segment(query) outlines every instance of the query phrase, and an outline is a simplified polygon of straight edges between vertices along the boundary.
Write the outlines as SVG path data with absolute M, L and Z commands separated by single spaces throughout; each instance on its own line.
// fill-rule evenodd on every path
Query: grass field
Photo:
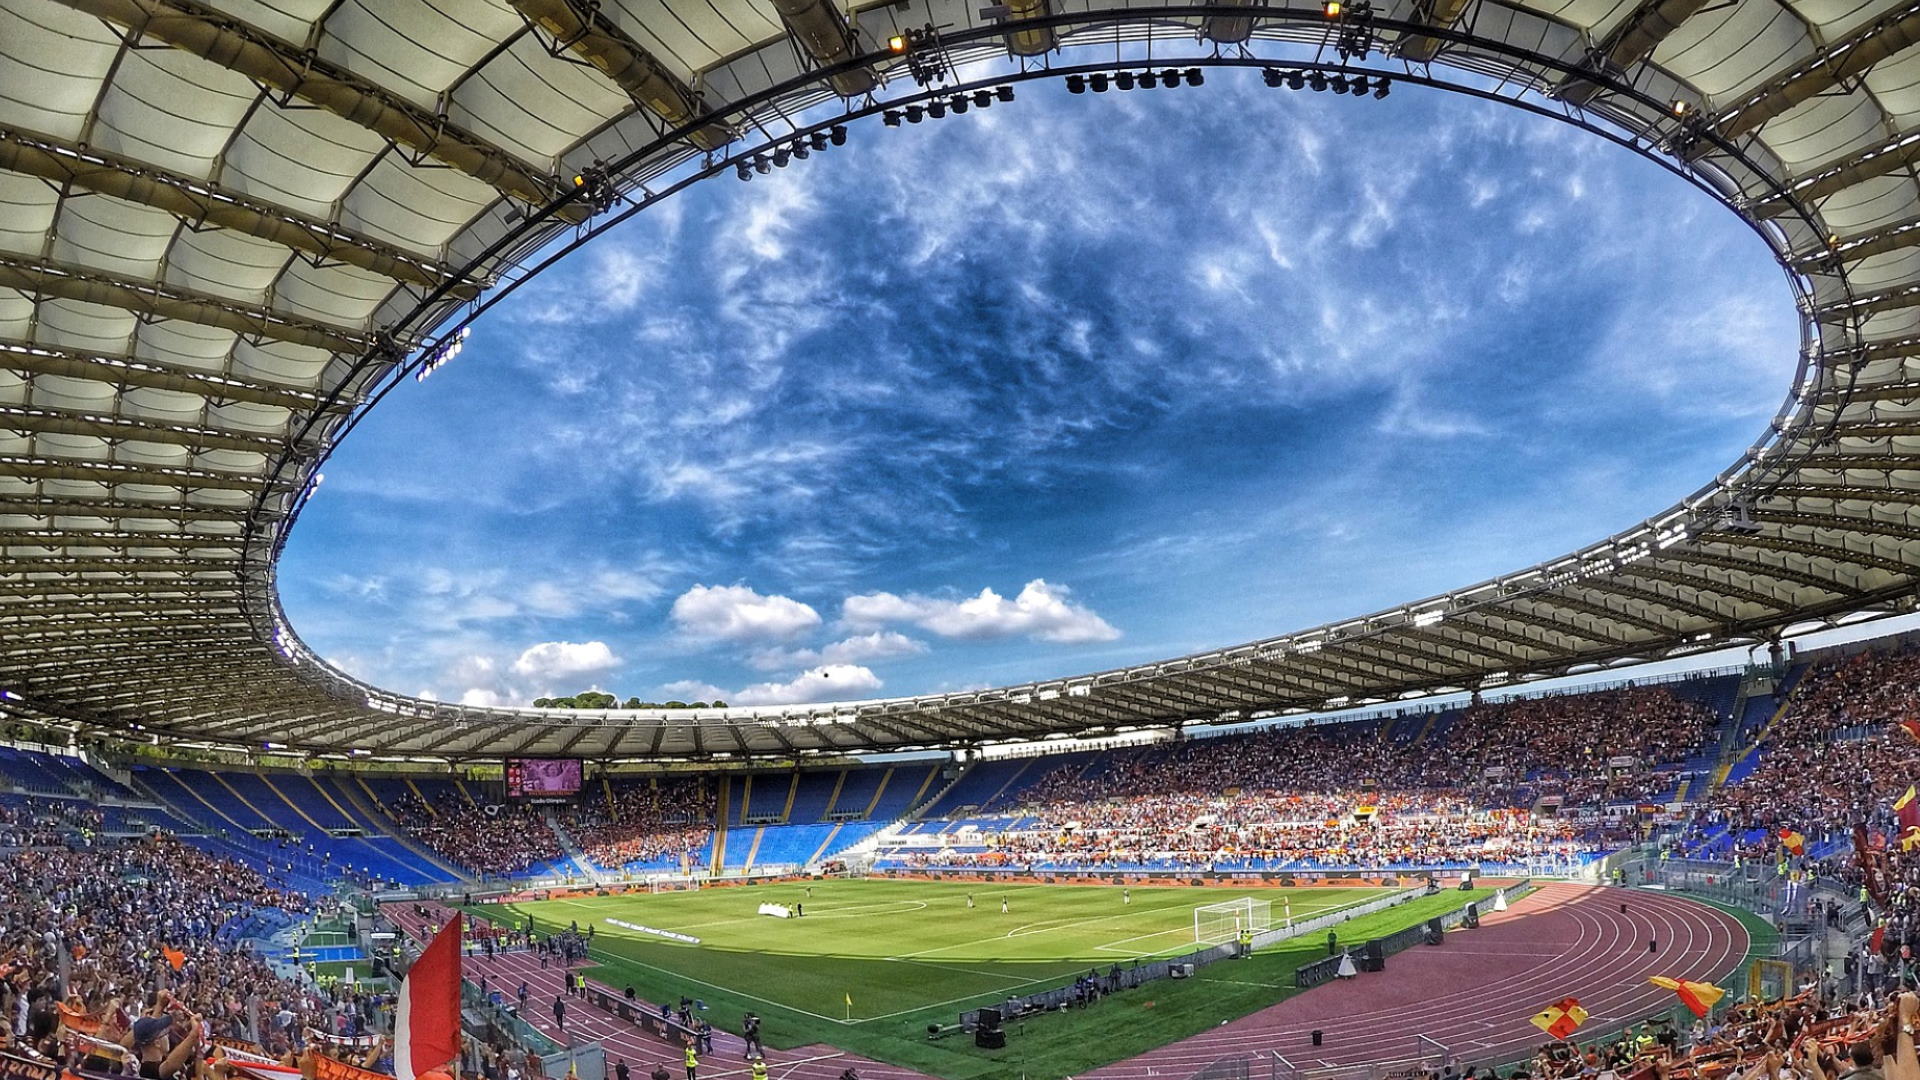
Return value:
M 1289 997 L 1294 968 L 1325 953 L 1325 940 L 1285 942 L 1248 960 L 1211 965 L 1192 980 L 1159 982 L 1115 996 L 1093 1008 L 1038 1018 L 1013 1030 L 1007 1051 L 983 1052 L 961 1038 L 928 1041 L 926 1025 L 953 1022 L 964 1009 L 1059 985 L 1090 969 L 1193 950 L 1193 907 L 1247 895 L 1270 901 L 1276 924 L 1289 906 L 1298 920 L 1380 896 L 1376 889 L 1133 888 L 1127 904 L 1119 887 L 833 880 L 813 883 L 811 898 L 800 884 L 541 901 L 509 906 L 514 916 L 546 930 L 595 926 L 596 977 L 652 1000 L 702 999 L 716 1025 L 734 1031 L 747 1008 L 761 1013 L 768 1045 L 789 1047 L 821 1042 L 943 1076 L 965 1078 L 1040 1073 L 1067 1075 L 1155 1047 Z M 1342 941 L 1357 941 L 1391 932 L 1490 893 L 1479 890 L 1428 897 L 1342 925 Z M 679 943 L 610 924 L 608 918 L 696 936 L 698 945 Z M 780 920 L 755 913 L 761 901 L 805 905 L 805 918 Z M 502 908 L 483 905 L 474 913 L 500 919 Z

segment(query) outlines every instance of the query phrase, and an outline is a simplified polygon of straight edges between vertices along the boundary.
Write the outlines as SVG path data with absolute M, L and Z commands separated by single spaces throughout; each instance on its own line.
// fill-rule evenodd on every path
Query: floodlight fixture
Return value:
M 847 140 L 847 128 L 840 124 L 835 124 L 829 130 L 829 140 L 832 146 L 844 146 Z
M 789 149 L 792 158 L 800 160 L 805 160 L 810 156 L 810 152 L 807 146 L 802 142 L 796 140 Z
M 1295 91 L 1303 90 L 1306 85 L 1306 78 L 1303 72 L 1295 70 L 1288 73 L 1286 80 L 1288 89 Z
M 752 176 L 752 171 L 748 162 L 744 160 L 735 162 L 736 175 L 739 180 L 743 181 L 750 181 Z
M 905 36 L 897 34 L 888 38 L 888 49 L 895 54 L 904 54 L 908 51 L 909 43 Z
M 1348 87 L 1347 80 L 1343 73 L 1335 73 L 1330 77 L 1329 82 L 1334 93 L 1339 94 L 1346 94 Z
M 1109 87 L 1109 77 L 1105 72 L 1092 74 L 1088 83 L 1095 93 L 1105 93 Z
M 968 111 L 970 104 L 969 98 L 963 94 L 957 94 L 949 101 L 949 107 L 956 115 L 963 114 Z
M 935 119 L 942 119 L 946 116 L 947 109 L 946 102 L 936 99 L 928 103 L 926 107 L 928 115 Z
M 1084 94 L 1087 89 L 1086 79 L 1083 75 L 1067 75 L 1065 82 L 1070 93 L 1077 94 Z
M 1390 90 L 1390 80 L 1381 77 L 1375 86 L 1374 95 L 1376 99 L 1384 99 L 1389 96 Z
M 1282 73 L 1277 69 L 1269 67 L 1262 70 L 1262 79 L 1266 86 L 1278 89 L 1282 84 Z
M 1010 85 L 1002 84 L 994 89 L 994 97 L 997 101 L 1007 103 L 1013 102 L 1016 98 L 1016 94 L 1014 88 Z
M 824 151 L 828 146 L 829 142 L 827 132 L 816 130 L 810 134 L 809 139 L 812 149 L 816 151 Z
M 1121 71 L 1115 75 L 1115 84 L 1121 91 L 1129 91 L 1133 89 L 1135 85 L 1135 77 L 1133 73 L 1129 71 Z
M 1326 90 L 1328 85 L 1328 81 L 1326 76 L 1323 72 L 1315 71 L 1308 77 L 1308 83 L 1317 93 Z
M 1148 70 L 1141 73 L 1138 78 L 1138 85 L 1145 89 L 1153 89 L 1158 88 L 1159 82 L 1158 76 L 1153 70 Z
M 975 91 L 972 95 L 972 100 L 975 107 L 984 108 L 990 107 L 994 100 L 993 94 L 987 90 L 984 89 Z
M 1199 67 L 1187 68 L 1184 73 L 1186 82 L 1189 87 L 1196 87 L 1201 86 L 1204 82 L 1204 73 Z
M 899 110 L 888 109 L 883 113 L 883 124 L 888 127 L 900 127 L 903 113 Z
M 921 105 L 908 105 L 905 110 L 905 117 L 909 124 L 916 124 L 922 122 L 926 111 Z

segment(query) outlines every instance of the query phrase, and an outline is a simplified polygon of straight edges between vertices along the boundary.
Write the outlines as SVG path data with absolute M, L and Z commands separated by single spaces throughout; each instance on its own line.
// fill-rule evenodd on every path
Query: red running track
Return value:
M 1674 996 L 1646 982 L 1650 975 L 1716 981 L 1739 967 L 1750 944 L 1743 925 L 1718 909 L 1663 893 L 1555 883 L 1545 885 L 1504 913 L 1489 914 L 1477 930 L 1448 933 L 1442 946 L 1418 946 L 1389 958 L 1386 972 L 1339 981 L 1190 1038 L 1083 1075 L 1101 1080 L 1186 1076 L 1221 1058 L 1278 1051 L 1300 1068 L 1397 1060 L 1414 1056 L 1419 1034 L 1438 1040 L 1465 1063 L 1506 1060 L 1526 1054 L 1544 1038 L 1527 1019 L 1547 1004 L 1571 994 L 1592 1013 L 1586 1030 L 1596 1035 L 1668 1008 Z M 611 1061 L 622 1058 L 642 1077 L 660 1060 L 679 1077 L 678 1048 L 576 998 L 568 998 L 566 1036 L 602 1043 Z M 562 989 L 560 964 L 541 969 L 536 954 L 518 952 L 466 958 L 468 979 L 486 975 L 492 987 L 510 996 L 524 979 L 532 989 L 527 1019 L 548 1035 L 567 1042 L 552 1022 L 551 1001 Z M 913 1080 L 922 1074 L 820 1045 L 766 1053 L 773 1080 L 834 1080 L 851 1065 L 864 1080 Z M 700 1080 L 745 1076 L 742 1040 L 715 1028 L 715 1053 L 704 1057 Z M 424 923 L 406 905 L 389 905 L 388 915 L 418 938 Z M 1310 1046 L 1314 1028 L 1324 1033 L 1324 1046 Z M 443 923 L 448 915 L 442 908 L 430 917 Z
M 684 1075 L 681 1044 L 656 1037 L 579 997 L 566 997 L 566 1022 L 564 1032 L 555 1024 L 551 1007 L 554 997 L 564 995 L 563 973 L 567 970 L 554 958 L 542 969 L 538 954 L 526 951 L 496 953 L 494 957 L 471 953 L 463 959 L 465 979 L 476 983 L 485 975 L 491 989 L 512 1000 L 523 980 L 531 992 L 523 1019 L 560 1044 L 598 1044 L 605 1048 L 609 1079 L 615 1062 L 624 1058 L 636 1078 L 646 1077 L 656 1063 L 665 1064 L 676 1080 Z M 825 1045 L 818 1044 L 787 1050 L 768 1049 L 765 1053 L 771 1080 L 835 1080 L 849 1067 L 855 1068 L 862 1080 L 923 1080 L 922 1073 L 878 1062 Z M 713 1053 L 701 1055 L 700 1080 L 719 1080 L 749 1076 L 743 1040 L 714 1024 Z M 429 918 L 414 916 L 411 903 L 384 904 L 384 913 L 414 939 L 424 941 L 426 924 L 445 925 L 453 912 L 438 905 L 428 904 Z M 589 977 L 588 983 L 618 995 L 621 991 Z
M 1388 958 L 1386 971 L 1329 984 L 1217 1028 L 1085 1075 L 1108 1080 L 1187 1075 L 1221 1058 L 1278 1051 L 1300 1068 L 1399 1060 L 1416 1056 L 1416 1036 L 1435 1038 L 1464 1063 L 1488 1063 L 1523 1056 L 1545 1039 L 1528 1018 L 1560 997 L 1575 996 L 1592 1013 L 1585 1031 L 1598 1035 L 1666 1009 L 1676 1001 L 1672 994 L 1646 982 L 1654 974 L 1714 982 L 1735 970 L 1745 958 L 1749 936 L 1737 919 L 1715 908 L 1663 893 L 1557 883 L 1545 885 L 1506 912 L 1488 915 L 1477 930 L 1449 932 L 1440 946 L 1418 946 Z M 1324 1046 L 1311 1046 L 1310 1031 L 1324 1032 Z

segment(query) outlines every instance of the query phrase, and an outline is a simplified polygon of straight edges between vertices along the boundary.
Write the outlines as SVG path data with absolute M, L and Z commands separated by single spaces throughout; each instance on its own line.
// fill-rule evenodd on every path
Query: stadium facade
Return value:
M 0 711 L 31 721 L 194 744 L 454 758 L 786 756 L 975 743 L 1381 702 L 1705 651 L 1841 621 L 1913 611 L 1920 556 L 1920 188 L 1920 4 L 1761 0 L 1534 3 L 1398 0 L 1319 7 L 1028 0 L 983 9 L 967 0 L 902 0 L 840 9 L 811 0 L 574 4 L 564 0 L 256 4 L 250 0 L 0 0 Z M 1780 258 L 1804 329 L 1798 371 L 1771 426 L 1740 460 L 1671 510 L 1564 558 L 1385 612 L 1196 656 L 1030 685 L 874 702 L 667 713 L 483 709 L 408 698 L 359 683 L 312 655 L 285 621 L 274 589 L 275 559 L 331 448 L 399 381 L 443 360 L 465 324 L 549 260 L 690 184 L 886 111 L 1072 74 L 1217 66 L 1382 76 L 1501 100 L 1587 128 L 1674 169 L 1747 220 Z

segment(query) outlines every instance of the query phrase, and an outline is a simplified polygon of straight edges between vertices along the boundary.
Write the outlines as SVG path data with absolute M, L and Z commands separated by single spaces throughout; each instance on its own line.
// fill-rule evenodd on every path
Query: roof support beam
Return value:
M 854 59 L 859 49 L 856 38 L 839 12 L 828 0 L 773 0 L 773 5 L 780 14 L 792 36 L 821 68 L 835 66 Z M 863 67 L 843 72 L 830 78 L 829 83 L 841 97 L 854 97 L 870 92 L 877 84 L 877 77 L 870 68 Z
M 254 492 L 272 486 L 272 481 L 268 477 L 236 472 L 214 472 L 210 470 L 151 465 L 133 465 L 102 461 L 64 460 L 54 461 L 13 457 L 0 457 L 0 475 L 31 480 L 70 480 L 89 481 L 109 485 L 137 484 L 188 489 L 212 489 Z
M 138 37 L 162 42 L 242 75 L 285 96 L 296 98 L 361 126 L 418 155 L 428 156 L 531 205 L 545 205 L 560 192 L 551 179 L 493 144 L 395 96 L 372 83 L 303 49 L 189 0 L 57 0 L 72 8 L 133 31 Z M 570 220 L 584 220 L 587 208 L 572 203 Z
M 1493 646 L 1479 639 L 1477 633 L 1449 633 L 1446 629 L 1438 630 L 1403 626 L 1395 628 L 1389 632 L 1392 636 L 1430 642 L 1440 648 L 1451 649 L 1490 659 L 1510 668 L 1527 666 L 1538 661 Z
M 509 0 L 516 10 L 586 61 L 637 102 L 675 129 L 696 119 L 703 110 L 697 94 L 667 70 L 624 30 L 599 13 L 598 5 L 578 6 L 570 0 Z M 734 137 L 726 127 L 716 122 L 696 129 L 685 137 L 695 146 L 708 152 L 722 148 Z
M 102 382 L 121 387 L 142 387 L 196 394 L 216 403 L 239 402 L 272 406 L 296 412 L 311 412 L 322 405 L 323 395 L 292 386 L 274 386 L 233 379 L 211 373 L 177 368 L 128 357 L 85 353 L 10 339 L 0 339 L 0 368 L 32 375 L 56 375 Z M 332 406 L 330 411 L 349 411 L 355 403 L 350 398 Z
M 1779 599 L 1758 591 L 1678 571 L 1636 564 L 1623 568 L 1617 572 L 1619 576 L 1661 582 L 1692 590 L 1750 603 L 1777 611 L 1787 611 L 1791 605 Z
M 331 223 L 261 202 L 249 196 L 97 149 L 73 147 L 48 136 L 0 127 L 0 168 L 44 179 L 56 185 L 105 195 L 168 212 L 193 226 L 217 226 L 272 242 L 319 259 L 329 259 L 405 283 L 432 289 L 454 276 L 450 268 Z M 479 294 L 479 287 L 469 283 L 452 286 L 451 294 L 464 300 Z
M 1721 137 L 1730 140 L 1739 138 L 1806 101 L 1866 74 L 1873 66 L 1920 41 L 1920 4 L 1894 10 L 1850 37 L 1832 43 L 1820 56 L 1765 86 L 1723 114 L 1715 125 Z
M 117 308 L 152 318 L 171 319 L 230 330 L 238 334 L 273 339 L 333 352 L 358 354 L 372 348 L 373 339 L 358 330 L 241 303 L 208 294 L 121 277 L 81 267 L 0 255 L 0 287 L 12 288 L 44 298 L 65 299 Z
M 1882 571 L 1899 576 L 1912 576 L 1920 568 L 1869 552 L 1860 552 L 1842 547 L 1782 537 L 1728 533 L 1715 533 L 1699 538 L 1699 542 L 1720 544 L 1735 547 L 1750 547 L 1776 551 L 1783 551 Z
M 1556 607 L 1586 614 L 1592 617 L 1633 627 L 1658 636 L 1670 636 L 1685 632 L 1678 628 L 1667 626 L 1654 620 L 1619 611 L 1602 604 L 1593 603 L 1564 593 L 1553 593 L 1539 601 Z
M 1415 9 L 1419 21 L 1429 26 L 1441 29 L 1449 28 L 1461 18 L 1470 0 L 1418 0 Z M 1397 51 L 1402 58 L 1410 62 L 1427 63 L 1437 56 L 1444 44 L 1441 39 L 1429 35 L 1411 34 L 1402 40 Z
M 1591 52 L 1586 68 L 1600 74 L 1621 74 L 1647 58 L 1656 48 L 1688 19 L 1706 6 L 1707 0 L 1647 0 L 1622 22 Z M 1578 75 L 1567 75 L 1558 91 L 1558 96 L 1572 104 L 1584 106 L 1601 93 L 1601 86 Z
M 0 430 L 28 435 L 49 434 L 89 436 L 117 443 L 132 441 L 186 447 L 196 451 L 212 449 L 247 453 L 270 454 L 286 448 L 286 442 L 272 435 L 243 432 L 228 428 L 190 427 L 40 406 L 0 405 Z
M 1817 201 L 1866 180 L 1886 175 L 1907 168 L 1920 159 L 1920 133 L 1910 133 L 1807 169 L 1801 178 L 1787 185 L 1786 191 L 1748 204 L 1748 211 L 1758 217 L 1769 218 L 1791 211 L 1794 197 L 1804 203 Z M 1863 257 L 1849 254 L 1847 258 Z
M 1825 323 L 1838 323 L 1865 316 L 1920 306 L 1920 285 L 1902 285 L 1896 287 L 1820 307 L 1814 313 L 1817 321 Z

